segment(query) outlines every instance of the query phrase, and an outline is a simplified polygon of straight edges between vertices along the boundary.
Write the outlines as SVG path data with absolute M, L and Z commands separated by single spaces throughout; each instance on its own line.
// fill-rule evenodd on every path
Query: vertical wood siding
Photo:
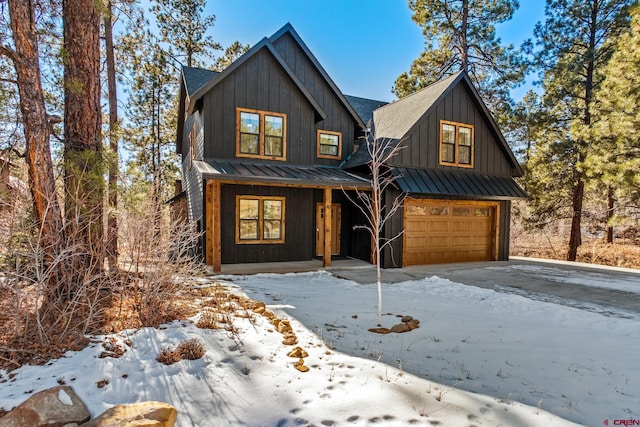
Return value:
M 343 159 L 353 148 L 355 122 L 315 70 L 298 57 L 295 68 L 304 76 L 299 78 L 312 87 L 308 88 L 327 114 L 326 119 L 315 123 L 315 111 L 303 94 L 266 48 L 256 54 L 204 96 L 202 115 L 206 117 L 204 125 L 204 158 L 214 158 L 229 159 L 235 158 L 236 136 L 236 107 L 283 113 L 287 115 L 287 124 L 286 163 L 302 165 L 313 164 L 338 166 L 341 160 L 323 159 L 316 159 L 316 130 L 321 129 L 341 132 L 343 136 Z
M 476 105 L 461 82 L 451 90 L 440 103 L 434 106 L 431 110 L 409 133 L 403 143 L 407 147 L 392 162 L 394 166 L 470 171 L 466 169 L 439 165 L 439 128 L 440 120 L 446 120 L 474 125 L 474 153 L 475 159 L 473 171 L 484 174 L 499 176 L 511 176 L 512 170 L 509 160 L 500 147 L 498 139 L 484 119 L 480 109 Z
M 313 189 L 268 187 L 233 185 L 222 185 L 221 212 L 221 231 L 222 263 L 243 263 L 266 262 L 300 261 L 312 259 L 315 241 L 315 230 L 314 226 L 315 210 L 313 203 Z M 285 205 L 285 244 L 235 244 L 236 195 L 277 196 L 286 198 Z

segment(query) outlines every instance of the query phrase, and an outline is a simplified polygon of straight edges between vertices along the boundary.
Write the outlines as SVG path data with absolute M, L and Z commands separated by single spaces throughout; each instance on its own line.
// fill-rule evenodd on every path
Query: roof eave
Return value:
M 331 88 L 340 101 L 362 129 L 366 129 L 366 125 L 340 90 L 335 83 L 310 50 L 290 23 L 288 22 L 268 39 L 273 43 L 287 32 L 293 37 L 307 57 L 313 64 Z
M 308 90 L 287 64 L 268 38 L 265 37 L 248 51 L 230 65 L 216 77 L 212 78 L 209 82 L 194 92 L 194 93 L 189 99 L 187 110 L 188 114 L 192 112 L 195 106 L 195 103 L 218 84 L 240 67 L 261 50 L 265 48 L 271 53 L 274 58 L 284 70 L 298 88 L 308 100 L 322 121 L 327 115 L 318 102 Z

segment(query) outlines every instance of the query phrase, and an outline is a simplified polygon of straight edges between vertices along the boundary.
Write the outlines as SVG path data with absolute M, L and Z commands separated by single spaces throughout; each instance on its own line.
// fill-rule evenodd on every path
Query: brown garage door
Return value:
M 494 260 L 495 256 L 496 228 L 496 220 L 499 214 L 497 203 L 445 201 L 436 200 L 406 199 L 405 204 L 404 215 L 405 233 L 403 237 L 403 262 L 405 266 L 412 265 L 460 262 Z

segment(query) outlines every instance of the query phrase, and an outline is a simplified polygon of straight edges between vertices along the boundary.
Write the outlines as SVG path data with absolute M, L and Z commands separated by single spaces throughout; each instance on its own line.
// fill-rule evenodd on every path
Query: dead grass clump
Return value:
M 196 338 L 191 339 L 187 340 L 180 343 L 177 348 L 176 351 L 182 359 L 191 360 L 196 360 L 204 356 L 206 351 L 203 342 Z
M 206 351 L 203 342 L 196 338 L 192 338 L 182 342 L 174 349 L 167 347 L 163 347 L 160 353 L 157 357 L 156 360 L 166 365 L 170 365 L 178 362 L 181 360 L 197 360 L 204 356 Z
M 160 352 L 156 359 L 157 361 L 162 363 L 166 365 L 170 365 L 176 363 L 180 361 L 180 355 L 174 349 L 167 347 L 163 347 Z
M 196 325 L 198 328 L 205 329 L 219 329 L 218 320 L 218 314 L 211 310 L 207 310 L 202 312 L 198 321 Z

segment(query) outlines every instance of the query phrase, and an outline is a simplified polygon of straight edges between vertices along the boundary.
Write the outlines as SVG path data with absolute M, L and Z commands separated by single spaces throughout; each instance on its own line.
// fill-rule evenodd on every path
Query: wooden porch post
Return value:
M 206 264 L 213 266 L 213 271 L 217 273 L 221 272 L 221 232 L 220 228 L 221 196 L 221 185 L 219 181 L 213 180 L 206 180 L 206 208 Z
M 325 188 L 324 191 L 324 244 L 323 263 L 323 267 L 327 267 L 331 266 L 332 240 L 332 188 Z

